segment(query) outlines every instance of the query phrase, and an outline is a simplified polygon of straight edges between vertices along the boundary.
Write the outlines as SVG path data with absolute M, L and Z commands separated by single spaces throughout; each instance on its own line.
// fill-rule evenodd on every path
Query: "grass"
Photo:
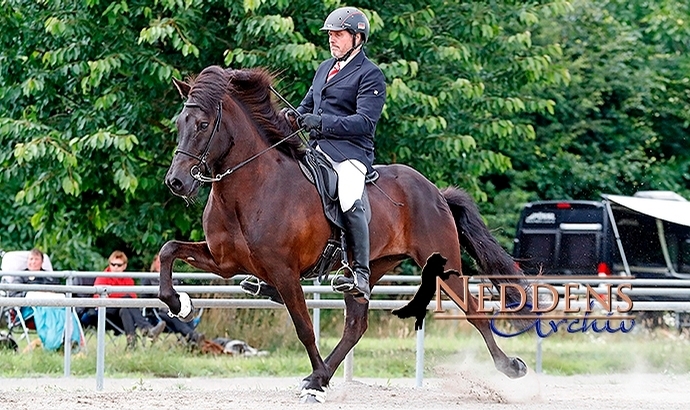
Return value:
M 307 376 L 311 371 L 308 359 L 291 328 L 287 325 L 288 332 L 279 331 L 282 343 L 250 344 L 255 347 L 269 350 L 269 355 L 258 357 L 233 357 L 228 355 L 214 356 L 188 350 L 173 337 L 158 341 L 155 345 L 126 352 L 124 337 L 108 338 L 106 347 L 105 370 L 106 377 L 230 377 L 253 376 Z M 657 372 L 690 373 L 690 341 L 687 334 L 668 329 L 646 330 L 640 327 L 628 334 L 558 333 L 542 340 L 543 372 L 550 374 L 566 375 L 579 374 L 601 374 L 625 372 Z M 415 376 L 416 337 L 410 321 L 396 321 L 389 324 L 387 334 L 380 328 L 371 328 L 355 349 L 354 377 L 399 378 L 411 378 Z M 479 334 L 466 323 L 428 320 L 425 341 L 425 377 L 435 377 L 434 369 L 440 364 L 461 364 L 466 357 L 482 365 L 492 366 L 489 354 Z M 63 357 L 61 352 L 46 352 L 39 348 L 23 353 L 26 342 L 20 342 L 20 353 L 0 349 L 0 377 L 24 377 L 61 376 L 63 372 Z M 528 365 L 531 371 L 535 370 L 536 335 L 523 335 L 515 338 L 498 338 L 498 342 L 507 354 L 520 356 Z M 72 357 L 71 368 L 73 376 L 94 377 L 96 368 L 96 334 L 89 336 L 87 348 Z M 321 351 L 324 357 L 338 341 L 335 331 L 322 332 Z M 342 376 L 342 365 L 336 373 L 336 377 Z

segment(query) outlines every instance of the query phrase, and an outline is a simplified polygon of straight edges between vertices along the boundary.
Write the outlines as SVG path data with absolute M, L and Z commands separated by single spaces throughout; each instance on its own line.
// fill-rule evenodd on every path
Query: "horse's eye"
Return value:
M 201 131 L 202 129 L 202 131 L 207 129 L 209 124 L 208 122 L 202 122 L 203 123 L 200 123 L 199 128 Z

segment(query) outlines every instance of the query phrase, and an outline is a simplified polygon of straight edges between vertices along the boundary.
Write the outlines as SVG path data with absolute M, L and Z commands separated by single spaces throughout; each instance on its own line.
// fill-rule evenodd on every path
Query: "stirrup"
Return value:
M 261 282 L 259 278 L 254 276 L 249 276 L 240 282 L 240 286 L 243 291 L 253 296 L 260 296 Z
M 347 262 L 343 260 L 342 265 L 335 273 L 331 280 L 331 286 L 334 291 L 342 293 L 350 293 L 354 289 L 355 283 L 354 276 L 354 272 Z M 349 283 L 336 284 L 337 279 L 338 280 L 342 278 L 349 278 L 353 282 Z
M 334 291 L 339 292 L 353 296 L 356 302 L 363 304 L 368 303 L 370 296 L 360 290 L 356 286 L 356 273 L 351 269 L 349 265 L 344 264 L 336 273 L 331 282 L 331 286 Z M 350 271 L 351 277 L 344 274 L 339 274 L 344 268 Z M 335 282 L 342 278 L 346 278 L 349 280 L 345 283 L 337 283 Z
M 258 277 L 250 276 L 243 280 L 240 285 L 243 291 L 251 295 L 256 296 L 266 297 L 270 300 L 274 302 L 283 305 L 285 304 L 276 288 L 265 282 L 261 281 Z

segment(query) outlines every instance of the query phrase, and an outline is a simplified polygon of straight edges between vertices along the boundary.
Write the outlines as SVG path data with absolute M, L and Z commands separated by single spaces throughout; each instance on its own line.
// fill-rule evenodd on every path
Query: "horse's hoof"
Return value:
M 307 387 L 311 381 L 311 377 L 307 377 L 301 381 L 299 388 L 300 391 L 306 390 L 307 388 Z
M 300 396 L 300 403 L 324 403 L 325 401 L 326 395 L 324 391 L 317 390 L 313 389 L 302 389 Z
M 169 311 L 168 312 L 169 317 L 176 317 L 185 322 L 189 322 L 194 319 L 193 310 L 191 299 L 187 293 L 181 292 L 178 296 L 180 303 L 180 311 L 176 315 Z
M 527 366 L 523 360 L 518 357 L 510 357 L 509 360 L 509 364 L 504 368 L 500 370 L 508 377 L 513 379 L 522 377 L 527 374 Z

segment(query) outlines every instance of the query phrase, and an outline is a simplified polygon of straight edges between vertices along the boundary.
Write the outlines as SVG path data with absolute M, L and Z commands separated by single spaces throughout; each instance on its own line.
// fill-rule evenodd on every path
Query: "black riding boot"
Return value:
M 353 277 L 339 276 L 333 279 L 333 287 L 335 290 L 354 295 L 356 300 L 361 303 L 368 303 L 370 296 L 370 288 L 369 281 L 370 271 L 369 267 L 370 253 L 369 227 L 366 218 L 364 207 L 361 200 L 357 200 L 351 209 L 344 213 L 344 221 L 346 229 L 345 237 L 352 254 L 352 259 Z

